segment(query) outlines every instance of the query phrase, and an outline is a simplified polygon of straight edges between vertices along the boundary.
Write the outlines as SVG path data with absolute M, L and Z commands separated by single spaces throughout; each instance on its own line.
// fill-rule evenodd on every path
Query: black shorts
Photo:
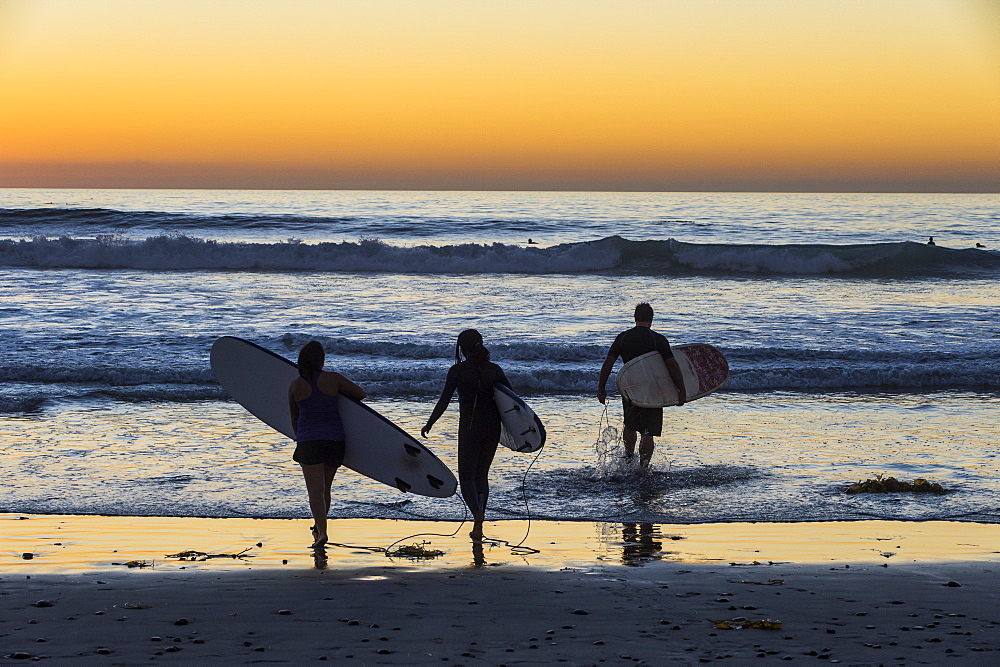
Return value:
M 343 463 L 345 452 L 345 442 L 341 440 L 311 440 L 297 443 L 293 456 L 293 460 L 303 465 L 325 464 L 329 466 L 340 467 Z
M 635 431 L 641 435 L 660 436 L 662 431 L 662 424 L 663 408 L 646 408 L 634 406 L 627 398 L 622 397 L 624 415 L 623 420 L 625 427 Z

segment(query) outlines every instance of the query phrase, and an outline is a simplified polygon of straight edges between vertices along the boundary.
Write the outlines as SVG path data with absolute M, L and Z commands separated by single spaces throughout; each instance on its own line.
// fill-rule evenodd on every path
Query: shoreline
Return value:
M 762 561 L 819 564 L 830 562 L 885 564 L 1000 561 L 1000 524 L 963 521 L 898 521 L 876 520 L 827 522 L 668 524 L 506 520 L 487 522 L 483 554 L 497 565 L 511 562 L 540 567 L 584 566 L 597 564 L 638 566 L 662 563 L 701 564 Z M 17 572 L 62 574 L 116 570 L 128 561 L 144 561 L 161 570 L 188 569 L 226 570 L 308 566 L 314 562 L 308 519 L 277 519 L 8 514 L 0 514 L 0 575 Z M 384 564 L 384 548 L 417 545 L 444 552 L 433 559 L 397 558 L 402 564 L 452 568 L 476 564 L 468 534 L 471 523 L 390 519 L 330 519 L 331 544 L 325 550 L 330 567 L 361 567 Z M 217 558 L 189 562 L 164 557 L 190 550 L 216 555 L 246 553 L 243 559 Z M 525 550 L 508 548 L 523 543 Z
M 526 544 L 540 553 L 516 553 L 500 544 L 483 544 L 479 566 L 466 524 L 381 520 L 332 520 L 330 533 L 353 545 L 384 546 L 418 532 L 459 533 L 454 537 L 426 536 L 402 541 L 446 552 L 435 559 L 388 558 L 380 552 L 330 545 L 322 569 L 308 547 L 308 520 L 150 518 L 0 514 L 0 664 L 15 664 L 31 658 L 126 664 L 161 660 L 185 663 L 332 660 L 349 664 L 495 664 L 567 662 L 573 664 L 742 664 L 764 660 L 805 660 L 854 664 L 997 664 L 1000 650 L 1000 525 L 959 522 L 842 522 L 818 524 L 700 524 L 687 526 L 534 521 Z M 518 544 L 527 528 L 525 521 L 487 523 L 487 534 Z M 194 549 L 212 554 L 236 553 L 252 545 L 252 558 L 164 559 L 165 554 Z M 128 560 L 155 560 L 151 567 L 126 567 Z

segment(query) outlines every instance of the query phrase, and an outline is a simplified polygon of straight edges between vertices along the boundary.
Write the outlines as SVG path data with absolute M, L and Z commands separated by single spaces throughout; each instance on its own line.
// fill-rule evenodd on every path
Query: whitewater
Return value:
M 291 358 L 308 339 L 324 343 L 330 365 L 366 388 L 370 404 L 411 433 L 418 433 L 443 383 L 459 330 L 477 327 L 515 387 L 546 421 L 550 442 L 525 477 L 530 457 L 506 453 L 494 465 L 494 517 L 611 521 L 845 520 L 863 518 L 997 520 L 1000 510 L 997 457 L 1000 360 L 1000 195 L 942 195 L 179 191 L 6 189 L 0 197 L 0 511 L 211 516 L 304 517 L 302 485 L 287 442 L 232 403 L 211 377 L 207 351 L 219 335 L 241 336 Z M 725 352 L 733 373 L 724 391 L 668 413 L 651 474 L 639 479 L 616 464 L 621 407 L 614 397 L 606 411 L 595 399 L 597 372 L 614 334 L 628 326 L 634 303 L 645 300 L 657 310 L 654 327 L 675 343 L 708 342 Z M 462 519 L 462 503 L 411 497 L 345 471 L 335 486 L 334 517 Z M 940 482 L 950 493 L 931 497 L 858 497 L 842 493 L 849 484 L 878 474 Z M 451 408 L 426 444 L 454 468 L 457 408 Z

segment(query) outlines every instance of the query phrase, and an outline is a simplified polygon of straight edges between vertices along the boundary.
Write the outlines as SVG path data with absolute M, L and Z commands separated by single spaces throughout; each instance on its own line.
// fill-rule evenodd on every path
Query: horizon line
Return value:
M 237 187 L 149 185 L 145 186 L 73 186 L 52 185 L 12 186 L 0 184 L 0 190 L 137 190 L 259 191 L 292 192 L 451 192 L 459 193 L 474 192 L 493 192 L 625 194 L 836 194 L 850 195 L 857 194 L 914 195 L 1000 195 L 1000 187 L 994 190 L 951 190 L 947 189 L 933 190 L 899 190 L 879 189 L 857 190 L 820 189 L 638 189 L 564 188 L 560 189 L 546 188 L 492 188 L 488 187 L 468 188 L 453 187 L 449 188 L 354 187 Z

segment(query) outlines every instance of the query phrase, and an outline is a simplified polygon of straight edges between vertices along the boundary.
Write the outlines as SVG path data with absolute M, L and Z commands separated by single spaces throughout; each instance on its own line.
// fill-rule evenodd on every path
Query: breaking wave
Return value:
M 0 266 L 25 268 L 120 269 L 167 271 L 356 272 L 438 274 L 537 274 L 588 273 L 678 276 L 693 275 L 776 276 L 797 275 L 872 278 L 902 278 L 939 275 L 982 278 L 1000 275 L 1000 252 L 977 249 L 955 249 L 909 242 L 848 245 L 809 244 L 805 245 L 702 244 L 681 242 L 672 239 L 634 241 L 615 236 L 593 241 L 562 244 L 544 248 L 506 244 L 476 244 L 397 246 L 377 240 L 307 243 L 293 240 L 277 243 L 223 242 L 174 233 L 133 240 L 114 233 L 87 238 L 37 236 L 31 239 L 0 239 Z

